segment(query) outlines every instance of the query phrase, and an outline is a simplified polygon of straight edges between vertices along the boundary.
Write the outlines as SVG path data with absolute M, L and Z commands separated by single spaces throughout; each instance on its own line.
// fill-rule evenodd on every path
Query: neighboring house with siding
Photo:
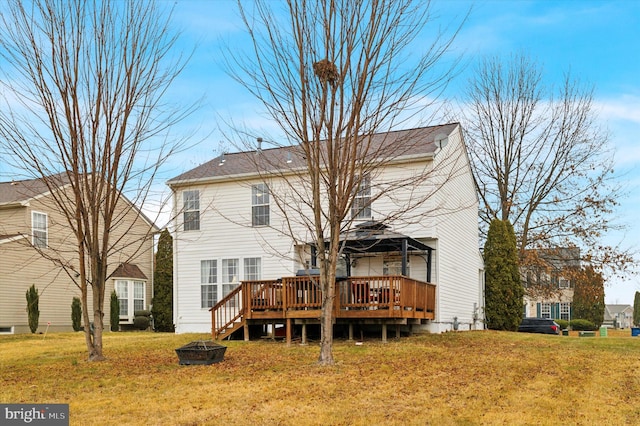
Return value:
M 77 248 L 74 236 L 64 215 L 60 212 L 52 198 L 53 194 L 41 178 L 0 183 L 0 333 L 24 333 L 29 332 L 25 293 L 31 285 L 35 285 L 39 293 L 39 331 L 44 331 L 49 323 L 49 331 L 72 331 L 71 306 L 73 297 L 82 297 L 77 283 Z M 109 330 L 109 296 L 115 287 L 118 292 L 121 304 L 121 325 L 132 324 L 134 310 L 148 309 L 152 301 L 153 278 L 153 233 L 157 232 L 157 228 L 127 200 L 123 197 L 117 217 L 110 236 L 113 248 L 108 258 L 109 265 L 105 299 L 105 329 Z M 69 186 L 63 175 L 58 175 L 59 184 L 54 190 L 57 195 L 69 194 Z
M 375 229 L 383 235 L 368 240 L 371 245 L 396 240 L 410 241 L 408 251 L 401 252 L 397 245 L 376 253 L 354 250 L 341 263 L 338 273 L 352 277 L 401 275 L 435 284 L 435 312 L 423 327 L 435 333 L 452 329 L 454 322 L 459 329 L 483 328 L 484 268 L 479 249 L 478 218 L 478 200 L 460 125 L 453 123 L 442 125 L 373 135 L 373 144 L 392 144 L 404 140 L 411 141 L 411 149 L 383 164 L 375 175 L 365 180 L 356 202 L 358 209 L 352 211 L 353 225 L 345 234 L 356 234 L 364 229 Z M 178 333 L 212 331 L 211 309 L 243 281 L 272 280 L 294 276 L 298 270 L 313 267 L 315 263 L 308 229 L 284 218 L 270 194 L 285 187 L 281 179 L 295 179 L 296 174 L 305 173 L 304 160 L 295 147 L 282 147 L 248 152 L 226 153 L 167 182 L 173 192 L 174 218 L 174 322 Z M 431 191 L 432 196 L 412 213 L 413 220 L 396 219 L 377 223 L 399 201 Z M 371 194 L 394 177 L 431 172 L 431 177 L 414 187 L 406 186 L 370 203 Z M 264 158 L 275 173 L 257 169 L 255 158 Z M 292 210 L 300 208 L 300 200 L 292 197 L 289 202 Z
M 570 271 L 580 267 L 580 250 L 576 248 L 561 248 L 557 249 L 529 250 L 527 254 L 528 261 L 520 268 L 521 278 L 525 291 L 523 313 L 525 317 L 534 317 L 569 320 L 573 319 L 573 303 L 574 285 Z
M 605 304 L 604 320 L 602 325 L 611 328 L 624 329 L 633 327 L 633 308 L 631 305 L 617 304 Z

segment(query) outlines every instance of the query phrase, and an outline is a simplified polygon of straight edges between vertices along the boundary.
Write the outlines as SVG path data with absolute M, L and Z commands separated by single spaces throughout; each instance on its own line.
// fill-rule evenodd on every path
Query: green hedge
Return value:
M 569 322 L 568 320 L 558 319 L 553 320 L 559 325 L 561 329 L 568 329 L 569 327 Z
M 597 329 L 594 323 L 588 320 L 582 319 L 575 319 L 570 321 L 570 326 L 572 330 L 579 331 L 594 331 Z

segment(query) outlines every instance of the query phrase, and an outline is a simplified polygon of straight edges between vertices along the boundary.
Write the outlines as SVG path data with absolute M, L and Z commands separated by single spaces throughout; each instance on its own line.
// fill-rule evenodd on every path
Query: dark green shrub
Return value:
M 120 318 L 119 320 L 120 307 L 118 297 L 115 290 L 111 292 L 110 303 L 110 327 L 111 331 L 119 331 L 119 324 Z
M 71 312 L 72 326 L 74 331 L 78 331 L 82 330 L 82 313 L 81 300 L 77 297 L 72 298 Z
M 39 322 L 39 299 L 38 290 L 36 289 L 35 284 L 30 287 L 26 293 L 28 320 L 29 327 L 31 332 L 35 333 L 37 330 Z
M 134 317 L 141 316 L 146 317 L 150 317 L 151 315 L 151 311 L 147 310 L 139 310 L 134 312 Z
M 639 326 L 640 324 L 640 292 L 636 291 L 634 299 L 634 303 L 633 320 L 634 325 Z
M 162 231 L 158 240 L 157 251 L 155 257 L 153 306 L 152 308 L 154 329 L 161 332 L 175 332 L 173 321 L 173 246 L 171 234 L 166 229 Z
M 136 316 L 134 317 L 134 321 L 133 323 L 134 327 L 140 330 L 145 330 L 149 327 L 150 323 L 150 318 L 147 316 Z
M 486 243 L 484 247 L 485 269 L 485 314 L 486 324 L 489 329 L 517 331 L 522 318 L 523 289 L 520 279 L 515 235 L 512 226 L 509 221 L 494 219 L 491 223 L 488 231 Z
M 572 330 L 579 331 L 593 331 L 597 329 L 597 328 L 594 323 L 588 320 L 582 319 L 575 319 L 570 321 L 570 325 L 572 329 Z
M 559 325 L 561 329 L 568 329 L 569 325 L 569 321 L 560 319 L 555 319 L 555 322 Z

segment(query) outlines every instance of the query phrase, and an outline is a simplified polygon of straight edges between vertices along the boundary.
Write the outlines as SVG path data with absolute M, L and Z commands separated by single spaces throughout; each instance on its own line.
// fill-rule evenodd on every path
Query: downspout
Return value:
M 408 243 L 406 238 L 402 240 L 402 257 L 401 272 L 403 276 L 407 276 L 407 261 Z

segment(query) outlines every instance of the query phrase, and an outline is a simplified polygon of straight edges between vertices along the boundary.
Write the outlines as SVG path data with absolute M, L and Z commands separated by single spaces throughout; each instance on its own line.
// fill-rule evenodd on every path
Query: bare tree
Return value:
M 74 260 L 66 253 L 48 254 L 81 289 L 86 343 L 90 360 L 104 360 L 102 337 L 106 281 L 112 254 L 120 255 L 126 247 L 130 256 L 137 255 L 151 235 L 125 236 L 133 230 L 133 224 L 126 219 L 129 212 L 137 212 L 148 198 L 154 176 L 170 154 L 182 146 L 182 141 L 166 143 L 166 132 L 191 109 L 178 110 L 164 103 L 163 96 L 184 65 L 183 57 L 173 55 L 176 37 L 169 28 L 169 16 L 153 2 L 126 1 L 44 0 L 27 3 L 15 0 L 2 7 L 0 33 L 4 94 L 4 104 L 0 110 L 0 141 L 5 157 L 13 161 L 14 167 L 44 182 L 73 235 Z M 91 321 L 95 326 L 95 335 L 89 328 Z M 128 203 L 122 195 L 127 196 L 134 204 Z
M 384 197 L 397 207 L 394 212 L 379 212 L 375 219 L 382 221 L 401 218 L 406 221 L 419 220 L 415 212 L 433 192 L 418 191 L 405 199 L 393 199 L 397 188 L 416 188 L 426 180 L 427 171 L 382 182 L 376 180 L 384 165 L 411 152 L 420 142 L 407 131 L 395 140 L 377 135 L 409 123 L 421 125 L 425 110 L 451 77 L 456 59 L 434 73 L 434 68 L 441 65 L 455 34 L 447 38 L 441 33 L 427 43 L 418 38 L 422 29 L 433 26 L 430 2 L 329 0 L 324 2 L 302 2 L 290 0 L 281 14 L 275 13 L 270 2 L 255 2 L 252 11 L 240 4 L 241 15 L 252 42 L 252 53 L 243 58 L 233 51 L 229 64 L 230 74 L 261 101 L 270 117 L 286 136 L 294 161 L 302 158 L 302 166 L 293 173 L 258 156 L 256 164 L 267 180 L 277 176 L 282 184 L 277 188 L 269 186 L 270 195 L 289 225 L 282 231 L 297 239 L 294 224 L 303 226 L 317 251 L 322 301 L 320 364 L 333 364 L 332 341 L 334 287 L 336 268 L 341 250 L 341 232 L 348 230 L 358 213 L 369 208 L 375 200 Z M 367 192 L 366 202 L 362 203 L 363 190 Z M 456 168 L 450 164 L 449 173 Z
M 466 99 L 468 103 L 465 127 L 479 195 L 483 204 L 481 219 L 486 226 L 494 218 L 512 221 L 516 231 L 521 262 L 524 266 L 536 261 L 535 253 L 527 249 L 554 249 L 580 246 L 583 259 L 599 267 L 623 268 L 632 260 L 626 251 L 603 244 L 602 237 L 617 226 L 610 220 L 621 193 L 613 167 L 613 157 L 608 145 L 608 136 L 598 125 L 592 90 L 583 88 L 568 75 L 556 91 L 543 85 L 543 68 L 524 56 L 516 56 L 504 64 L 498 57 L 482 61 L 470 83 Z

